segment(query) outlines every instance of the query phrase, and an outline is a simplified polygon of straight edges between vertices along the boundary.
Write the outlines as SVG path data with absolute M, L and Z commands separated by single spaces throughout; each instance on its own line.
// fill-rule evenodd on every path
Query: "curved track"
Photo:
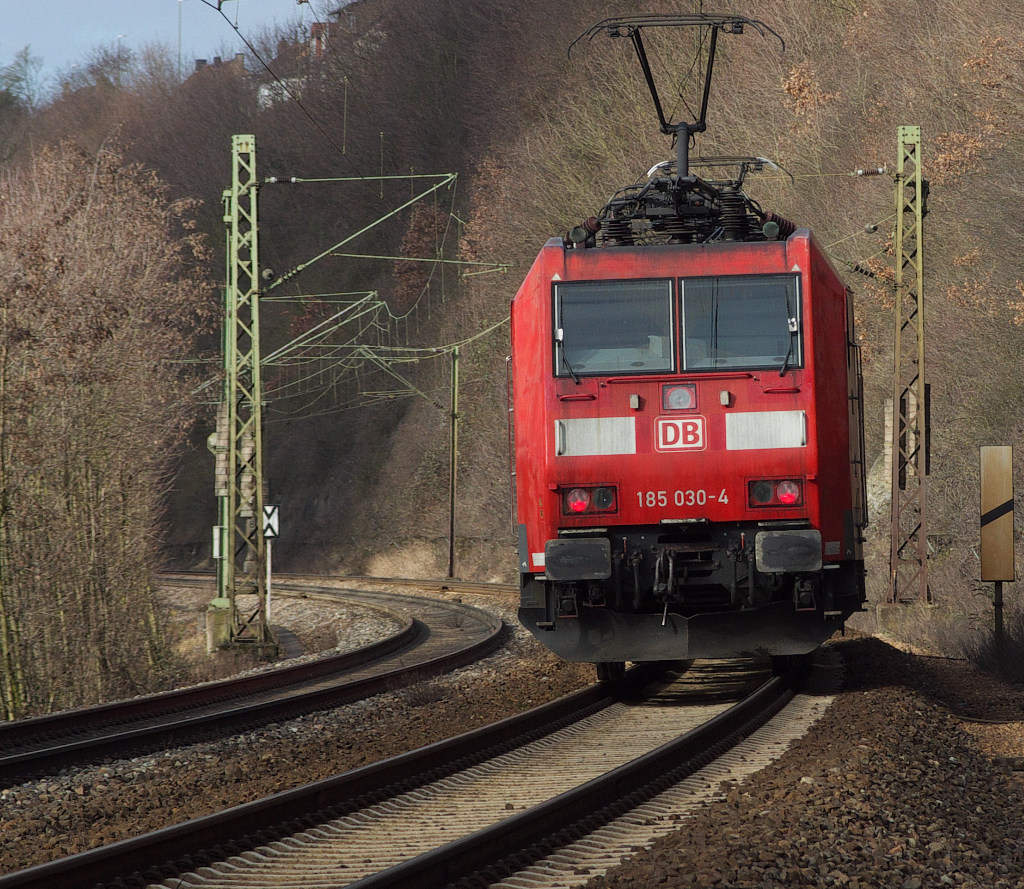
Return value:
M 468 664 L 494 650 L 503 639 L 502 621 L 485 611 L 459 603 L 402 595 L 301 587 L 302 594 L 388 611 L 395 617 L 401 629 L 391 637 L 349 653 L 325 657 L 302 664 L 107 705 L 0 724 L 0 785 L 73 765 L 140 753 L 239 731 L 320 709 L 334 707 Z
M 650 798 L 760 726 L 790 698 L 793 678 L 771 680 L 733 707 L 721 701 L 693 705 L 693 696 L 672 677 L 641 694 L 650 672 L 634 670 L 623 684 L 603 683 L 511 719 L 426 748 L 218 814 L 0 878 L 0 889 L 59 885 L 74 889 L 124 879 L 128 885 L 309 887 L 313 886 L 410 887 L 443 886 L 483 870 L 489 880 L 527 865 Z
M 329 580 L 346 586 L 328 588 L 347 593 L 354 588 L 409 587 L 422 590 L 446 591 L 489 595 L 519 595 L 519 587 L 515 584 L 495 583 L 449 579 L 440 580 L 432 579 L 391 578 L 365 575 L 310 575 L 275 572 L 273 590 L 303 591 Z M 179 584 L 212 585 L 214 581 L 211 572 L 168 572 L 160 576 L 169 583 Z

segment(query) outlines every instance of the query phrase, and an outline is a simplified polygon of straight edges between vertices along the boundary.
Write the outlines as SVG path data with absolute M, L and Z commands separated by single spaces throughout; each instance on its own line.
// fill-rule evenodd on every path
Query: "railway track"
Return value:
M 401 629 L 390 637 L 349 653 L 324 657 L 298 665 L 111 704 L 0 724 L 0 786 L 73 765 L 132 755 L 236 732 L 321 709 L 338 706 L 462 666 L 490 653 L 502 642 L 502 621 L 483 610 L 459 603 L 388 593 L 384 607 L 381 594 L 302 586 L 298 589 L 304 597 L 334 600 L 390 612 Z
M 116 885 L 305 887 L 350 885 L 364 889 L 446 886 L 476 874 L 480 885 L 508 876 L 601 828 L 680 781 L 763 724 L 792 697 L 796 674 L 766 681 L 763 667 L 740 676 L 731 686 L 760 686 L 735 705 L 727 701 L 729 687 L 697 704 L 688 674 L 667 676 L 649 687 L 652 672 L 636 669 L 623 684 L 600 683 L 568 697 L 488 727 L 381 762 L 220 813 L 0 878 L 0 889 L 59 885 L 68 889 L 125 881 Z
M 354 575 L 310 575 L 283 573 L 274 575 L 274 590 L 291 591 L 300 591 L 329 580 L 338 585 L 337 590 L 396 587 L 486 595 L 519 595 L 519 587 L 514 584 L 491 583 L 453 579 L 437 580 L 427 580 Z M 204 585 L 213 587 L 214 577 L 208 572 L 169 572 L 161 576 L 168 583 Z

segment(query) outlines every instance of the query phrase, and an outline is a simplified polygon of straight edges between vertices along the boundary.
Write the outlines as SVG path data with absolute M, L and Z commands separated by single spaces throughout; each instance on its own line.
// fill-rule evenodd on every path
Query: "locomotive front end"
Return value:
M 512 397 L 522 622 L 550 649 L 569 660 L 595 662 L 612 676 L 625 661 L 805 654 L 822 644 L 864 600 L 862 533 L 866 521 L 860 372 L 850 293 L 810 233 L 761 208 L 744 190 L 746 175 L 780 167 L 764 157 L 689 158 L 691 142 L 704 131 L 716 46 L 719 35 L 778 35 L 764 23 L 737 15 L 639 13 L 597 22 L 572 45 L 603 37 L 631 44 L 651 94 L 661 132 L 674 141 L 675 154 L 611 196 L 599 213 L 543 248 L 512 304 Z M 666 118 L 644 39 L 674 28 L 698 28 L 708 40 L 699 112 L 692 121 Z
M 858 364 L 847 290 L 808 232 L 800 230 L 784 240 L 590 249 L 549 240 L 513 301 L 513 404 L 522 622 L 549 648 L 568 660 L 599 663 L 807 653 L 826 640 L 863 601 L 863 475 Z

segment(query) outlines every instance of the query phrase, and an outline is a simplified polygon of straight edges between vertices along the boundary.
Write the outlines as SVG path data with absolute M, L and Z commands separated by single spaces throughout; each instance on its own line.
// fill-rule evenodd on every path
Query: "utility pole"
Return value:
M 887 602 L 931 602 L 928 575 L 926 478 L 929 472 L 929 387 L 926 381 L 923 291 L 923 218 L 926 213 L 927 183 L 921 176 L 921 129 L 916 126 L 901 126 L 898 131 L 898 164 L 895 187 L 896 210 L 893 408 L 892 439 L 890 587 Z
M 227 285 L 225 291 L 224 384 L 214 448 L 218 463 L 216 488 L 220 504 L 220 526 L 215 529 L 214 556 L 218 557 L 218 595 L 208 610 L 209 646 L 242 644 L 274 646 L 267 617 L 266 550 L 262 526 L 263 498 L 262 391 L 260 358 L 258 228 L 255 136 L 237 135 L 233 137 L 232 188 L 224 192 L 227 251 Z M 236 598 L 238 594 L 256 595 L 255 607 L 240 611 Z
M 459 365 L 459 349 L 456 345 L 452 351 L 452 367 L 450 433 L 449 522 L 449 555 L 448 578 L 455 578 L 455 516 L 457 492 L 458 432 L 458 387 Z
M 119 90 L 121 86 L 121 72 L 122 68 L 121 49 L 121 40 L 128 35 L 120 34 L 117 37 L 116 64 L 116 85 Z
M 182 49 L 181 45 L 182 41 L 182 7 L 181 5 L 184 0 L 178 0 L 177 6 L 178 12 L 178 58 L 177 63 L 178 67 L 177 80 L 179 86 L 182 82 Z

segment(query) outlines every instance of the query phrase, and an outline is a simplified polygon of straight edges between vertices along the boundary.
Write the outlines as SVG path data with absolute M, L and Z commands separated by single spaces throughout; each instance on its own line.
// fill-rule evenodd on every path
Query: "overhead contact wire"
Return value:
M 203 4 L 216 11 L 235 32 L 253 56 L 259 63 L 296 104 L 302 112 L 327 141 L 345 161 L 352 170 L 354 174 L 375 196 L 390 212 L 394 210 L 372 186 L 369 179 L 362 174 L 347 155 L 324 128 L 320 124 L 291 89 L 274 71 L 241 31 L 236 23 L 232 23 L 221 7 L 223 0 L 200 0 Z

